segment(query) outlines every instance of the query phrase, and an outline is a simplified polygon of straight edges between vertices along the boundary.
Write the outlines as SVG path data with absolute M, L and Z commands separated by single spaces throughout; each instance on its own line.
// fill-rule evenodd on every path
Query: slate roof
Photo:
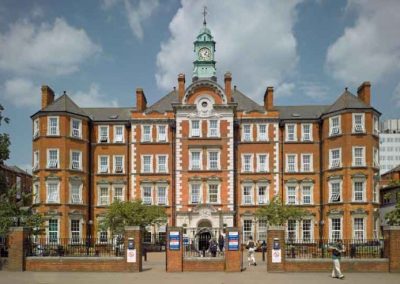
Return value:
M 326 113 L 336 112 L 337 111 L 345 109 L 369 109 L 372 107 L 365 103 L 356 96 L 351 93 L 347 90 L 345 90 L 343 94 L 326 110 Z
M 68 95 L 64 93 L 63 95 L 56 99 L 53 103 L 49 105 L 44 109 L 41 111 L 48 112 L 67 112 L 84 116 L 87 116 L 85 112 L 78 106 L 72 100 Z
M 126 121 L 130 120 L 131 116 L 131 111 L 135 109 L 131 107 L 122 108 L 118 107 L 112 107 L 108 108 L 82 108 L 82 109 L 86 114 L 89 117 L 94 121 Z
M 288 120 L 293 119 L 318 119 L 325 112 L 328 107 L 329 109 L 329 105 L 304 105 L 302 106 L 276 106 L 275 108 L 279 111 L 279 115 L 280 119 Z
M 257 103 L 239 91 L 237 90 L 233 90 L 232 94 L 233 102 L 238 103 L 237 110 L 242 111 L 256 111 L 265 112 L 264 106 L 262 106 Z
M 145 113 L 150 113 L 154 111 L 156 112 L 163 113 L 169 111 L 173 111 L 172 104 L 174 103 L 178 103 L 178 93 L 175 89 L 146 109 Z

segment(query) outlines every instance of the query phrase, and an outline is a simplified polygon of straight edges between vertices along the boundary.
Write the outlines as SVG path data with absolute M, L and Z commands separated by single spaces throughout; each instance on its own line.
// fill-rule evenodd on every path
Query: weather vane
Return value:
M 203 14 L 202 12 L 204 20 L 203 21 L 203 25 L 206 26 L 206 20 L 207 10 L 207 6 L 204 6 L 203 10 Z

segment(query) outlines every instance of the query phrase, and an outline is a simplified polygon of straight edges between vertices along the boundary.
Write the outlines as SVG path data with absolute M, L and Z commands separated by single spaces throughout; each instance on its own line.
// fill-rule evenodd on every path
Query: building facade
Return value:
M 385 121 L 381 124 L 380 141 L 380 174 L 383 175 L 397 166 L 400 165 L 400 119 L 390 119 Z
M 216 79 L 215 42 L 205 23 L 193 45 L 196 55 L 191 83 L 187 83 L 184 73 L 178 76 L 178 87 L 150 106 L 142 89 L 136 89 L 136 106 L 129 108 L 80 108 L 65 94 L 54 100 L 54 92 L 47 86 L 42 86 L 42 109 L 33 115 L 33 189 L 39 196 L 34 201 L 37 211 L 45 215 L 47 220 L 47 235 L 52 238 L 90 235 L 106 239 L 108 232 L 100 232 L 98 224 L 111 202 L 116 199 L 124 201 L 140 198 L 145 204 L 152 204 L 165 207 L 168 217 L 168 225 L 190 228 L 187 234 L 196 234 L 196 228 L 215 228 L 208 231 L 233 226 L 241 227 L 245 239 L 252 235 L 256 240 L 266 239 L 266 221 L 255 219 L 255 209 L 268 203 L 276 195 L 286 204 L 306 208 L 310 214 L 301 221 L 289 221 L 287 225 L 287 238 L 310 240 L 324 238 L 369 239 L 377 236 L 379 202 L 377 180 L 379 168 L 378 157 L 379 140 L 378 136 L 379 112 L 370 105 L 370 83 L 364 82 L 359 88 L 356 96 L 346 90 L 332 105 L 288 106 L 275 106 L 273 98 L 273 87 L 267 87 L 262 104 L 258 104 L 232 85 L 232 75 L 227 71 L 220 85 Z M 149 228 L 151 239 L 165 233 L 165 226 Z
M 31 194 L 32 190 L 32 177 L 30 174 L 16 166 L 7 166 L 4 162 L 0 162 L 0 195 L 5 193 L 11 189 L 15 189 L 16 192 L 15 201 L 19 201 L 23 199 L 23 194 L 27 195 Z M 30 204 L 28 200 L 24 200 L 25 204 L 21 204 L 26 206 Z
M 394 210 L 396 206 L 400 201 L 400 165 L 383 174 L 381 177 L 380 186 L 381 184 L 380 193 L 381 204 L 380 213 L 381 225 L 384 226 L 388 225 L 384 215 Z

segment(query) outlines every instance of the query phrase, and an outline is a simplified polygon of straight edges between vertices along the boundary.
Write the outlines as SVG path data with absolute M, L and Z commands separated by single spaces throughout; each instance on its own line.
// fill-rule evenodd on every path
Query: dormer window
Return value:
M 353 115 L 353 133 L 364 133 L 365 131 L 365 130 L 364 123 L 365 125 L 364 118 L 364 114 L 362 113 L 356 113 L 354 114 Z

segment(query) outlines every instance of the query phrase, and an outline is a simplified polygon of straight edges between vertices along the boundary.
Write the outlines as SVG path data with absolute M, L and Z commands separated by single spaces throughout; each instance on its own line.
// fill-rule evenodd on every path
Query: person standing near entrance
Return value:
M 341 254 L 346 251 L 345 250 L 341 239 L 338 239 L 335 245 L 329 248 L 332 250 L 333 269 L 332 270 L 332 278 L 344 279 L 344 275 L 341 273 L 340 264 Z
M 255 242 L 253 240 L 252 236 L 249 236 L 249 238 L 247 242 L 246 247 L 248 250 L 248 264 L 249 266 L 252 265 L 256 266 L 255 253 Z
M 218 244 L 221 255 L 223 253 L 224 245 L 224 237 L 222 233 L 220 233 L 218 240 Z

